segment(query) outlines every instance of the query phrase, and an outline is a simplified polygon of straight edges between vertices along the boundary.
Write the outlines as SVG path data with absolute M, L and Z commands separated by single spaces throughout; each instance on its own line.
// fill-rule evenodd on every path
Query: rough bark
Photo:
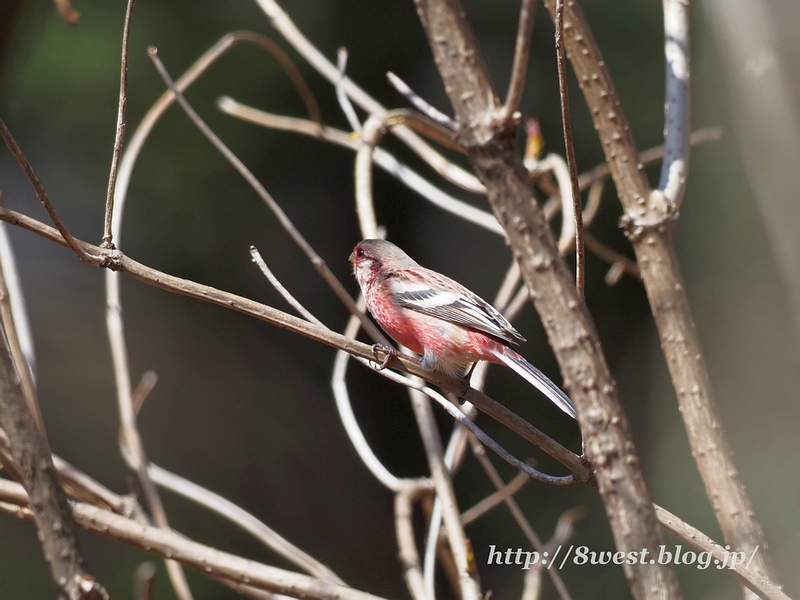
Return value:
M 460 3 L 456 0 L 416 0 L 416 6 L 457 119 L 459 142 L 465 147 L 472 166 L 487 189 L 487 197 L 506 234 L 561 368 L 566 387 L 576 405 L 589 459 L 594 464 L 599 489 L 604 502 L 618 549 L 622 551 L 656 551 L 663 542 L 632 439 L 629 424 L 619 402 L 615 383 L 606 363 L 596 330 L 586 307 L 578 295 L 573 277 L 559 252 L 554 238 L 533 195 L 515 142 L 513 118 L 501 120 L 497 116 L 500 103 L 494 92 L 483 60 Z M 681 598 L 673 565 L 624 565 L 634 598 Z

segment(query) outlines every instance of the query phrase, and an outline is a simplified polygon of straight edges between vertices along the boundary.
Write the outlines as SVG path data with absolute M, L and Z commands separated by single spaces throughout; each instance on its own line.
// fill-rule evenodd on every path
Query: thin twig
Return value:
M 131 396 L 134 413 L 138 416 L 145 401 L 154 388 L 158 380 L 158 376 L 156 372 L 152 370 L 147 370 L 142 376 L 138 385 L 133 391 Z
M 44 423 L 40 408 L 35 384 L 29 364 L 24 354 L 13 309 L 13 299 L 6 281 L 4 265 L 13 262 L 13 257 L 1 257 L 0 262 L 0 320 L 15 368 L 20 380 L 21 387 L 24 397 L 37 428 L 42 436 L 46 436 Z M 0 251 L 10 250 L 10 245 L 0 245 Z M 2 235 L 5 239 L 5 230 Z
M 63 237 L 68 247 L 84 262 L 98 266 L 105 262 L 105 257 L 89 255 L 77 244 L 54 208 L 45 190 L 27 159 L 17 144 L 4 122 L 0 118 L 0 134 L 35 190 L 37 195 L 54 224 Z
M 576 481 L 572 475 L 562 476 L 554 476 L 543 473 L 515 457 L 501 446 L 484 432 L 471 420 L 455 406 L 440 394 L 429 387 L 403 376 L 388 372 L 384 376 L 405 386 L 411 390 L 422 393 L 434 400 L 460 425 L 493 451 L 506 462 L 531 478 L 543 483 L 560 486 L 570 485 Z
M 560 517 L 553 535 L 544 546 L 542 555 L 553 556 L 559 547 L 566 543 L 573 536 L 573 523 L 583 515 L 584 509 L 580 507 L 566 510 Z M 546 569 L 545 560 L 540 560 L 535 563 L 525 576 L 523 592 L 521 600 L 540 600 L 542 580 L 542 572 Z
M 499 489 L 494 492 L 471 507 L 462 513 L 461 518 L 465 525 L 472 523 L 497 506 L 503 503 L 505 494 Z M 525 472 L 518 472 L 508 483 L 504 483 L 505 490 L 512 495 L 516 494 L 530 479 Z
M 346 71 L 348 54 L 346 48 L 340 47 L 337 52 L 337 69 L 340 74 L 335 86 L 337 101 L 351 128 L 355 132 L 361 132 L 361 123 L 352 104 L 349 99 L 345 90 L 344 83 L 346 79 Z
M 391 86 L 415 108 L 421 113 L 433 121 L 445 128 L 451 131 L 455 131 L 456 125 L 454 121 L 448 116 L 431 105 L 412 90 L 410 86 L 394 73 L 390 71 L 386 73 L 386 77 Z
M 636 261 L 616 252 L 603 244 L 588 232 L 585 232 L 585 240 L 587 249 L 607 263 L 622 270 L 623 272 L 636 279 L 641 280 L 641 275 L 639 267 Z M 616 281 L 607 281 L 612 286 Z
M 309 311 L 289 292 L 271 271 L 255 246 L 251 246 L 250 251 L 253 261 L 260 269 L 270 283 L 293 308 L 302 316 L 311 322 L 321 326 L 325 325 Z
M 604 178 L 593 181 L 589 188 L 586 206 L 583 212 L 584 229 L 588 229 L 598 212 L 606 179 Z
M 505 102 L 501 110 L 501 120 L 516 122 L 515 114 L 519 107 L 522 98 L 526 76 L 535 17 L 536 5 L 536 0 L 522 0 L 518 28 L 515 45 L 515 52 L 512 67 L 511 76 Z
M 413 600 L 433 600 L 426 591 L 421 568 L 419 555 L 415 539 L 413 521 L 413 505 L 421 495 L 427 491 L 430 486 L 427 480 L 413 480 L 404 483 L 403 487 L 395 494 L 395 527 L 398 544 L 400 562 L 403 568 L 406 585 Z
M 372 165 L 375 160 L 374 156 L 376 148 L 381 142 L 387 130 L 399 126 L 411 116 L 407 111 L 400 110 L 398 111 L 390 111 L 380 116 L 370 116 L 365 123 L 361 132 L 361 144 L 357 152 L 355 167 L 356 207 L 360 225 L 361 233 L 364 238 L 374 238 L 377 225 L 372 190 Z M 446 136 L 447 132 L 440 132 Z
M 123 32 L 120 75 L 120 87 L 116 128 L 114 145 L 106 198 L 104 233 L 102 247 L 107 248 L 113 248 L 112 224 L 114 205 L 114 196 L 119 164 L 126 127 L 127 88 L 128 58 L 130 23 L 135 0 L 128 0 L 125 17 Z
M 523 533 L 534 548 L 543 554 L 545 549 L 542 542 L 525 516 L 512 494 L 506 487 L 502 479 L 486 454 L 485 450 L 477 439 L 471 438 L 471 445 L 472 451 L 493 484 L 503 497 L 503 500 Z M 560 598 L 564 600 L 570 600 L 571 596 L 562 579 L 559 570 L 548 569 L 548 573 Z
M 253 515 L 225 498 L 208 489 L 198 485 L 151 462 L 148 466 L 148 474 L 154 483 L 211 510 L 240 527 L 282 557 L 310 575 L 321 580 L 344 585 L 343 581 L 329 568 L 287 540 Z
M 574 149 L 570 115 L 563 32 L 564 27 L 563 18 L 564 0 L 556 0 L 555 39 L 561 108 L 561 115 L 567 162 L 569 170 L 575 229 L 576 273 L 576 285 L 579 297 L 584 298 L 585 256 L 583 237 L 583 214 Z
M 346 372 L 352 355 L 341 349 L 337 351 L 331 381 L 331 385 L 338 413 L 344 429 L 360 459 L 376 479 L 389 490 L 397 492 L 402 488 L 403 482 L 389 471 L 375 454 L 363 433 L 359 425 L 353 409 L 346 381 Z M 343 333 L 346 339 L 354 339 L 360 328 L 360 321 L 352 314 Z M 362 295 L 356 305 L 360 308 L 365 309 L 365 304 Z
M 437 497 L 442 510 L 442 515 L 450 548 L 458 573 L 460 597 L 466 600 L 478 600 L 482 598 L 479 582 L 468 558 L 467 538 L 464 531 L 450 474 L 444 463 L 443 448 L 429 400 L 420 392 L 413 390 L 411 394 L 412 405 L 422 439 Z M 432 589 L 426 585 L 429 595 L 433 597 Z
M 218 576 L 237 582 L 246 583 L 259 589 L 300 597 L 321 600 L 340 600 L 347 597 L 356 600 L 381 600 L 376 596 L 349 587 L 265 565 L 230 554 L 193 541 L 178 533 L 136 522 L 125 517 L 81 502 L 76 502 L 71 506 L 74 519 L 79 526 L 86 530 L 162 557 L 171 557 L 207 576 Z M 21 485 L 0 478 L 0 499 L 25 507 L 29 499 Z M 27 519 L 29 514 L 22 513 Z
M 241 43 L 249 43 L 269 51 L 289 77 L 300 97 L 311 120 L 318 129 L 323 127 L 321 113 L 315 98 L 299 71 L 289 57 L 273 42 L 264 36 L 250 32 L 240 31 L 225 35 L 196 61 L 174 84 L 177 89 L 183 91 L 195 82 L 206 70 L 231 49 Z M 121 232 L 122 214 L 133 169 L 144 143 L 155 125 L 163 114 L 175 101 L 175 95 L 168 89 L 149 110 L 129 141 L 120 165 L 115 194 L 115 209 L 112 227 L 112 233 L 118 247 Z M 109 276 L 114 274 L 108 270 Z
M 175 85 L 158 56 L 156 48 L 152 46 L 148 48 L 148 53 L 165 83 L 173 93 L 186 114 L 200 131 L 231 164 L 270 208 L 289 235 L 307 256 L 315 268 L 351 313 L 358 315 L 365 330 L 375 342 L 388 345 L 388 340 L 364 314 L 357 311 L 355 304 L 349 294 L 328 267 L 324 260 L 317 254 L 273 198 L 243 163 L 219 138 L 198 115 Z
M 154 582 L 156 571 L 155 565 L 151 561 L 146 561 L 138 565 L 134 573 L 134 600 L 153 600 Z
M 505 234 L 493 214 L 479 209 L 452 196 L 437 188 L 382 148 L 374 148 L 373 159 L 377 165 L 438 207 L 492 232 L 501 235 Z M 261 126 L 305 135 L 336 144 L 356 151 L 361 145 L 360 140 L 352 139 L 346 132 L 329 127 L 322 128 L 306 120 L 270 114 L 241 104 L 228 97 L 221 97 L 218 102 L 218 106 L 222 111 Z
M 17 266 L 14 250 L 8 235 L 8 229 L 4 223 L 0 228 L 0 260 L 9 294 L 12 315 L 15 324 L 21 350 L 30 373 L 35 385 L 36 376 L 36 358 L 30 322 L 27 312 L 24 293 Z M 0 206 L 2 203 L 2 192 L 0 192 Z
M 340 76 L 337 68 L 303 35 L 289 17 L 274 0 L 257 0 L 258 4 L 269 18 L 272 24 L 284 37 L 307 61 L 315 69 L 333 85 L 335 86 Z M 406 127 L 393 128 L 393 133 L 446 180 L 468 191 L 480 194 L 485 193 L 485 188 L 475 176 L 447 160 Z M 348 77 L 342 83 L 348 95 L 355 103 L 371 115 L 381 116 L 387 110 Z
M 702 532 L 696 529 L 662 507 L 655 505 L 657 515 L 664 529 L 685 543 L 702 552 L 709 552 L 714 564 L 718 566 L 724 566 L 729 575 L 762 598 L 769 600 L 790 600 L 780 587 L 759 571 L 758 567 L 750 561 L 745 564 L 732 565 L 731 556 L 732 551 L 728 546 L 724 548 Z M 757 547 L 751 556 L 764 549 Z M 741 551 L 737 553 L 742 557 Z

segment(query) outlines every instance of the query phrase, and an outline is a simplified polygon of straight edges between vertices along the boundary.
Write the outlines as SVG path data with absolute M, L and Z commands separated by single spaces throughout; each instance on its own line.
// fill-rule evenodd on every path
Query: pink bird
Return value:
M 457 378 L 463 377 L 469 367 L 480 360 L 508 366 L 536 388 L 568 415 L 577 418 L 573 404 L 566 394 L 540 371 L 509 346 L 526 340 L 494 307 L 466 288 L 448 277 L 421 266 L 394 244 L 380 239 L 367 239 L 358 243 L 350 256 L 355 276 L 365 298 L 368 310 L 381 327 L 392 339 L 422 356 L 421 367 L 430 370 L 438 370 Z

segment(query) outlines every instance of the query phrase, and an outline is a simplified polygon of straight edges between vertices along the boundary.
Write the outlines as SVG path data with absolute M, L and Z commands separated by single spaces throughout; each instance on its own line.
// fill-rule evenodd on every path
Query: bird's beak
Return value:
M 348 258 L 349 262 L 353 263 L 355 262 L 355 258 L 354 253 L 351 252 L 351 253 Z

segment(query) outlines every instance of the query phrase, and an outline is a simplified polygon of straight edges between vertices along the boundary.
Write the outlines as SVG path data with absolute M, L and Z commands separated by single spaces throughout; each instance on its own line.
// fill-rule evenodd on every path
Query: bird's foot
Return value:
M 376 370 L 381 371 L 385 369 L 391 359 L 396 357 L 400 354 L 396 349 L 376 342 L 371 348 L 376 360 Z M 381 361 L 379 354 L 384 354 L 384 357 Z

